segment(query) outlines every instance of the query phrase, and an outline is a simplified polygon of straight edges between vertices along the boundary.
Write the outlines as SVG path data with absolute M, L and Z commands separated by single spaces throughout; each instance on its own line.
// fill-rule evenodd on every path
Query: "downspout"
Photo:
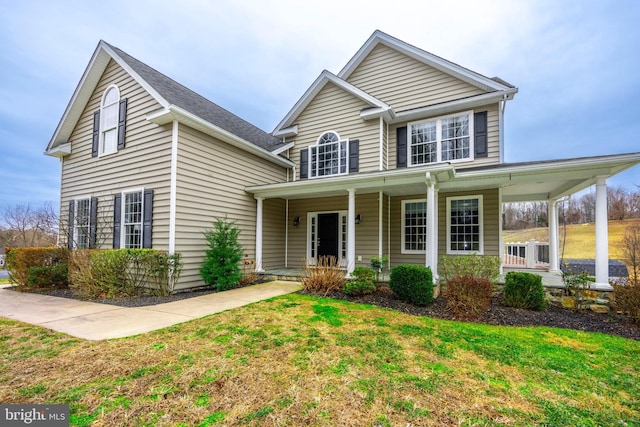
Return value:
M 176 220 L 177 188 L 177 168 L 178 146 L 178 129 L 179 125 L 177 120 L 174 120 L 172 124 L 171 162 L 170 171 L 170 184 L 169 217 L 169 240 L 168 249 L 169 255 L 175 255 Z
M 380 119 L 379 136 L 380 143 L 379 158 L 379 170 L 382 171 L 383 169 L 383 153 L 384 149 L 383 130 L 384 121 L 381 115 L 379 118 Z
M 499 135 L 500 163 L 504 163 L 504 113 L 506 108 L 507 94 L 503 94 L 503 99 L 500 103 L 499 108 Z

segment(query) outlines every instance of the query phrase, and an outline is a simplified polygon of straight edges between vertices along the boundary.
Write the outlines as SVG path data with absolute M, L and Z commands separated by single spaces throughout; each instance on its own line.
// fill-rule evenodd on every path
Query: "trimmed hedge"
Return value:
M 402 300 L 420 306 L 428 305 L 432 302 L 434 288 L 432 272 L 430 268 L 418 265 L 406 264 L 402 264 L 392 268 L 391 271 L 389 285 L 393 292 Z
M 69 252 L 66 248 L 52 247 L 30 247 L 28 248 L 5 248 L 5 254 L 6 268 L 9 272 L 10 278 L 13 282 L 19 285 L 27 285 L 29 280 L 30 270 L 33 267 L 49 267 L 68 264 Z
M 536 274 L 525 272 L 510 272 L 505 276 L 504 297 L 504 301 L 505 305 L 512 307 L 529 309 L 534 310 L 544 310 L 546 306 L 546 302 L 544 296 L 544 289 L 542 283 L 542 277 Z
M 68 285 L 68 265 L 64 264 L 49 266 L 36 266 L 29 268 L 29 273 L 26 286 L 30 287 L 45 288 L 66 288 Z

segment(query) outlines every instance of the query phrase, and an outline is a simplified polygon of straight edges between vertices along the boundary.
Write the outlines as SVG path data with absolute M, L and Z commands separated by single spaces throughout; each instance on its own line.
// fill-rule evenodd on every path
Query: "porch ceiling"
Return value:
M 640 163 L 640 152 L 616 155 L 521 163 L 510 163 L 463 169 L 457 169 L 449 163 L 429 166 L 333 177 L 247 187 L 246 191 L 253 194 L 257 197 L 293 199 L 323 197 L 346 194 L 347 189 L 355 189 L 357 194 L 363 194 L 381 191 L 390 196 L 397 196 L 426 193 L 426 185 L 427 173 L 438 183 L 439 192 L 469 191 L 501 188 L 503 202 L 532 201 L 555 199 L 578 192 L 594 184 L 598 178 L 608 178 Z

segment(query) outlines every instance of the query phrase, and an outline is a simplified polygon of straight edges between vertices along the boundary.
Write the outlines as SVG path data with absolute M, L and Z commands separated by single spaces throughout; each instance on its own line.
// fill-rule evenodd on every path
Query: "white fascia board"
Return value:
M 166 124 L 174 120 L 201 131 L 206 134 L 213 136 L 236 147 L 240 148 L 257 156 L 284 167 L 293 168 L 296 164 L 271 152 L 247 141 L 230 132 L 215 125 L 175 105 L 170 105 L 169 108 L 147 115 L 146 119 L 157 124 Z
M 318 191 L 324 193 L 334 191 L 352 189 L 374 189 L 377 193 L 381 187 L 386 184 L 400 185 L 425 181 L 426 172 L 437 178 L 443 180 L 452 179 L 456 174 L 453 166 L 447 163 L 443 163 L 425 168 L 405 168 L 373 173 L 352 175 L 343 175 L 318 179 L 303 180 L 245 187 L 245 191 L 260 197 L 269 198 L 295 196 L 311 196 Z
M 456 100 L 430 106 L 397 112 L 395 113 L 395 117 L 389 123 L 406 122 L 428 117 L 432 117 L 457 111 L 470 109 L 486 105 L 490 103 L 498 102 L 503 100 L 505 94 L 510 100 L 516 92 L 517 94 L 517 87 L 506 91 L 494 92 Z
M 324 87 L 329 82 L 333 83 L 339 87 L 364 101 L 374 107 L 390 109 L 388 105 L 338 77 L 326 70 L 323 71 L 284 118 L 276 127 L 273 133 L 275 135 L 285 128 L 292 125 L 292 123 L 298 116 Z
M 372 108 L 366 109 L 361 111 L 360 115 L 361 119 L 366 121 L 374 119 L 381 117 L 388 122 L 392 122 L 396 119 L 396 114 L 392 108 L 384 107 L 378 107 L 376 108 Z
M 170 105 L 157 91 L 144 80 L 118 55 L 111 48 L 107 43 L 101 40 L 95 50 L 69 102 L 57 127 L 46 149 L 46 153 L 59 144 L 63 144 L 68 142 L 70 136 L 110 60 L 112 59 L 139 83 L 162 106 L 166 108 Z
M 482 75 L 474 72 L 402 41 L 392 37 L 378 30 L 377 29 L 356 54 L 337 75 L 341 79 L 347 80 L 351 74 L 377 45 L 381 43 L 406 55 L 446 73 L 454 76 L 464 81 L 484 90 L 494 90 L 503 91 L 511 88 Z
M 640 152 L 638 153 L 632 153 L 613 155 L 588 157 L 572 159 L 533 162 L 529 164 L 500 167 L 493 169 L 464 171 L 464 169 L 460 169 L 456 173 L 459 178 L 474 177 L 474 178 L 487 177 L 515 174 L 539 173 L 543 171 L 557 171 L 570 172 L 571 170 L 590 169 L 602 168 L 603 167 L 611 169 L 611 174 L 615 174 L 634 166 L 640 163 Z M 598 169 L 598 174 L 600 174 L 600 169 Z
M 44 154 L 49 156 L 61 158 L 71 154 L 71 145 L 68 141 L 67 143 L 59 144 L 54 147 L 51 148 L 44 152 Z
M 291 142 L 287 144 L 286 144 L 283 146 L 276 149 L 272 151 L 272 154 L 277 155 L 294 147 L 295 146 L 295 142 Z
M 295 136 L 298 134 L 298 126 L 297 124 L 295 125 L 281 129 L 272 133 L 273 136 L 277 137 L 281 137 L 285 138 Z

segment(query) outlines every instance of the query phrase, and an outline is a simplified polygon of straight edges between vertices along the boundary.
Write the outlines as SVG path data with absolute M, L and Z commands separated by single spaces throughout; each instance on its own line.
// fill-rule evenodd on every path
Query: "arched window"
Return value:
M 100 154 L 109 154 L 117 151 L 118 145 L 118 132 L 119 112 L 120 94 L 117 86 L 111 85 L 106 90 L 102 98 L 100 113 Z
M 330 131 L 322 134 L 318 139 L 315 146 L 310 147 L 311 158 L 310 173 L 311 178 L 323 176 L 343 174 L 347 173 L 347 163 L 348 155 L 347 151 L 348 141 L 340 139 L 339 135 L 336 132 Z

